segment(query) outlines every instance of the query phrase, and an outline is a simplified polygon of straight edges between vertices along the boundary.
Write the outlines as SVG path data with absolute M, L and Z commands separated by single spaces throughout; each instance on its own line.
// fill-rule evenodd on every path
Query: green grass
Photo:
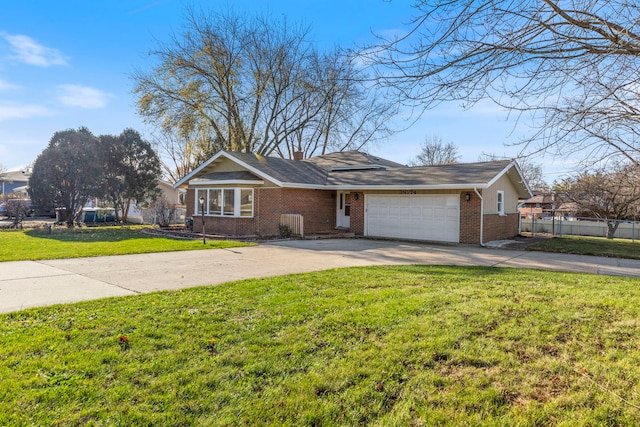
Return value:
M 395 266 L 344 269 L 232 283 L 224 285 L 34 309 L 0 316 L 0 425 L 56 425 L 217 426 L 254 425 L 277 426 L 436 426 L 440 425 L 515 426 L 563 425 L 567 426 L 636 425 L 640 424 L 640 281 L 629 278 L 480 267 Z
M 88 227 L 77 229 L 57 228 L 53 230 L 51 235 L 47 235 L 46 230 L 42 228 L 25 230 L 0 230 L 0 261 L 39 260 L 129 254 L 236 247 L 248 245 L 245 243 L 230 241 L 208 240 L 205 246 L 201 240 L 178 239 L 147 234 L 143 233 L 144 227 L 137 226 L 129 227 Z
M 633 259 L 640 259 L 640 242 L 636 241 L 635 243 L 627 239 L 609 239 L 596 237 L 574 236 L 565 236 L 561 237 L 555 237 L 538 242 L 529 247 L 530 250 L 535 250 L 547 252 L 564 253 L 610 257 Z

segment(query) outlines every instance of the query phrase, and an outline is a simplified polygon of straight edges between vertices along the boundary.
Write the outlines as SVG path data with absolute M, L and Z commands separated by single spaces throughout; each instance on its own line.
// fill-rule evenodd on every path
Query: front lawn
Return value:
M 42 228 L 23 230 L 0 230 L 0 261 L 8 261 L 54 259 L 143 253 L 235 247 L 248 245 L 244 243 L 231 241 L 208 240 L 205 246 L 201 240 L 186 240 L 147 234 L 143 233 L 144 227 L 139 226 L 125 227 L 88 227 L 71 229 L 63 228 L 55 228 L 49 236 L 46 230 Z
M 564 253 L 610 257 L 633 259 L 640 259 L 640 241 L 633 242 L 627 239 L 609 239 L 598 237 L 576 236 L 563 236 L 542 240 L 528 247 L 531 250 L 535 250 L 547 252 Z
M 640 282 L 636 279 L 592 275 L 481 267 L 391 266 L 346 269 L 239 282 L 216 286 L 57 306 L 0 315 L 0 425 L 137 425 L 179 426 L 190 425 L 353 426 L 427 426 L 639 425 L 640 415 Z

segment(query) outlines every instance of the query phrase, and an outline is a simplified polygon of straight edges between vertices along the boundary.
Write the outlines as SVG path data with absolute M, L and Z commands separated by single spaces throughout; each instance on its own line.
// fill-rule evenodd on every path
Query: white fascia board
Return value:
M 333 187 L 330 189 L 343 190 L 348 190 L 355 191 L 353 190 L 365 191 L 388 190 L 472 190 L 475 188 L 487 188 L 487 184 L 470 184 L 466 183 L 464 184 L 451 184 L 429 185 L 384 185 L 374 186 L 370 185 L 356 186 L 339 186 Z
M 193 171 L 174 184 L 174 188 L 177 188 L 182 185 L 186 183 L 190 183 L 191 179 L 198 174 L 198 173 L 220 157 L 224 157 L 229 160 L 239 165 L 255 174 L 261 178 L 272 182 L 279 186 L 283 186 L 281 182 L 257 169 L 243 162 L 231 155 L 230 155 L 223 151 L 220 151 Z
M 191 180 L 188 184 L 193 186 L 202 185 L 261 185 L 265 182 L 261 180 Z
M 282 183 L 269 180 L 284 188 L 341 191 L 381 191 L 404 190 L 465 190 L 484 189 L 489 187 L 486 183 L 468 184 L 470 183 L 458 184 L 424 185 L 325 185 L 297 183 L 286 182 Z M 190 181 L 189 185 L 198 185 L 245 184 L 249 185 L 256 184 L 263 184 L 265 181 L 247 181 L 236 180 L 232 181 Z
M 524 174 L 516 160 L 514 160 L 513 164 L 518 172 L 526 189 L 529 194 L 529 197 L 533 197 L 533 193 L 528 183 L 524 178 Z
M 488 186 L 490 186 L 494 184 L 504 175 L 515 165 L 515 161 L 513 161 L 510 163 L 493 178 L 489 181 Z M 519 169 L 518 172 L 520 172 Z
M 188 174 L 174 184 L 173 183 L 173 187 L 177 189 L 177 188 L 190 181 L 192 177 L 199 173 L 203 169 L 223 155 L 225 154 L 222 150 L 215 155 L 192 171 L 192 172 Z M 229 156 L 224 156 L 227 157 Z
M 487 183 L 477 184 L 471 184 L 467 183 L 461 184 L 422 185 L 312 185 L 292 183 L 283 183 L 282 187 L 289 188 L 299 188 L 325 190 L 356 191 L 397 190 L 473 190 L 474 188 L 483 189 L 488 187 Z
M 280 182 L 276 182 L 278 185 L 284 188 L 308 189 L 323 190 L 329 190 L 333 189 L 325 185 L 311 184 L 298 183 Z
M 515 168 L 521 179 L 520 183 L 524 186 L 525 189 L 532 198 L 533 194 L 528 184 L 524 179 L 523 173 L 519 166 L 515 160 L 514 160 L 508 165 L 491 180 L 489 182 L 486 187 L 489 187 L 495 183 L 512 168 Z

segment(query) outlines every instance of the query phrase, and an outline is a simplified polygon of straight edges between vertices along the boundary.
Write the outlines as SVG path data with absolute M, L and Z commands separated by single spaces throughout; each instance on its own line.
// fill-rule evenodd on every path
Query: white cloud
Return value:
M 67 59 L 58 49 L 50 48 L 37 43 L 34 39 L 24 35 L 15 35 L 3 34 L 4 39 L 10 44 L 12 52 L 15 54 L 14 58 L 29 65 L 44 67 L 48 67 L 54 65 L 67 65 Z
M 111 95 L 98 89 L 86 86 L 69 84 L 65 85 L 56 86 L 60 93 L 57 98 L 65 106 L 74 107 L 78 107 L 86 109 L 96 109 L 106 107 L 108 98 L 112 96 Z
M 0 122 L 12 119 L 25 119 L 35 117 L 46 116 L 52 114 L 50 110 L 43 106 L 31 104 L 32 105 L 24 105 L 8 103 L 0 103 Z
M 132 14 L 137 14 L 156 7 L 168 2 L 170 0 L 157 0 L 142 6 L 129 12 L 130 16 Z
M 12 84 L 2 79 L 0 79 L 0 91 L 15 90 L 20 88 L 19 86 Z

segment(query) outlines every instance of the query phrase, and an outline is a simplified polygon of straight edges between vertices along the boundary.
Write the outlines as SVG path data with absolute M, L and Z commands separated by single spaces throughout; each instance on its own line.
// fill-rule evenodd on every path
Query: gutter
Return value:
M 480 246 L 485 247 L 485 245 L 483 241 L 483 233 L 484 213 L 484 201 L 482 195 L 478 192 L 477 187 L 473 187 L 475 188 L 473 189 L 476 194 L 480 199 L 481 203 L 480 222 Z

